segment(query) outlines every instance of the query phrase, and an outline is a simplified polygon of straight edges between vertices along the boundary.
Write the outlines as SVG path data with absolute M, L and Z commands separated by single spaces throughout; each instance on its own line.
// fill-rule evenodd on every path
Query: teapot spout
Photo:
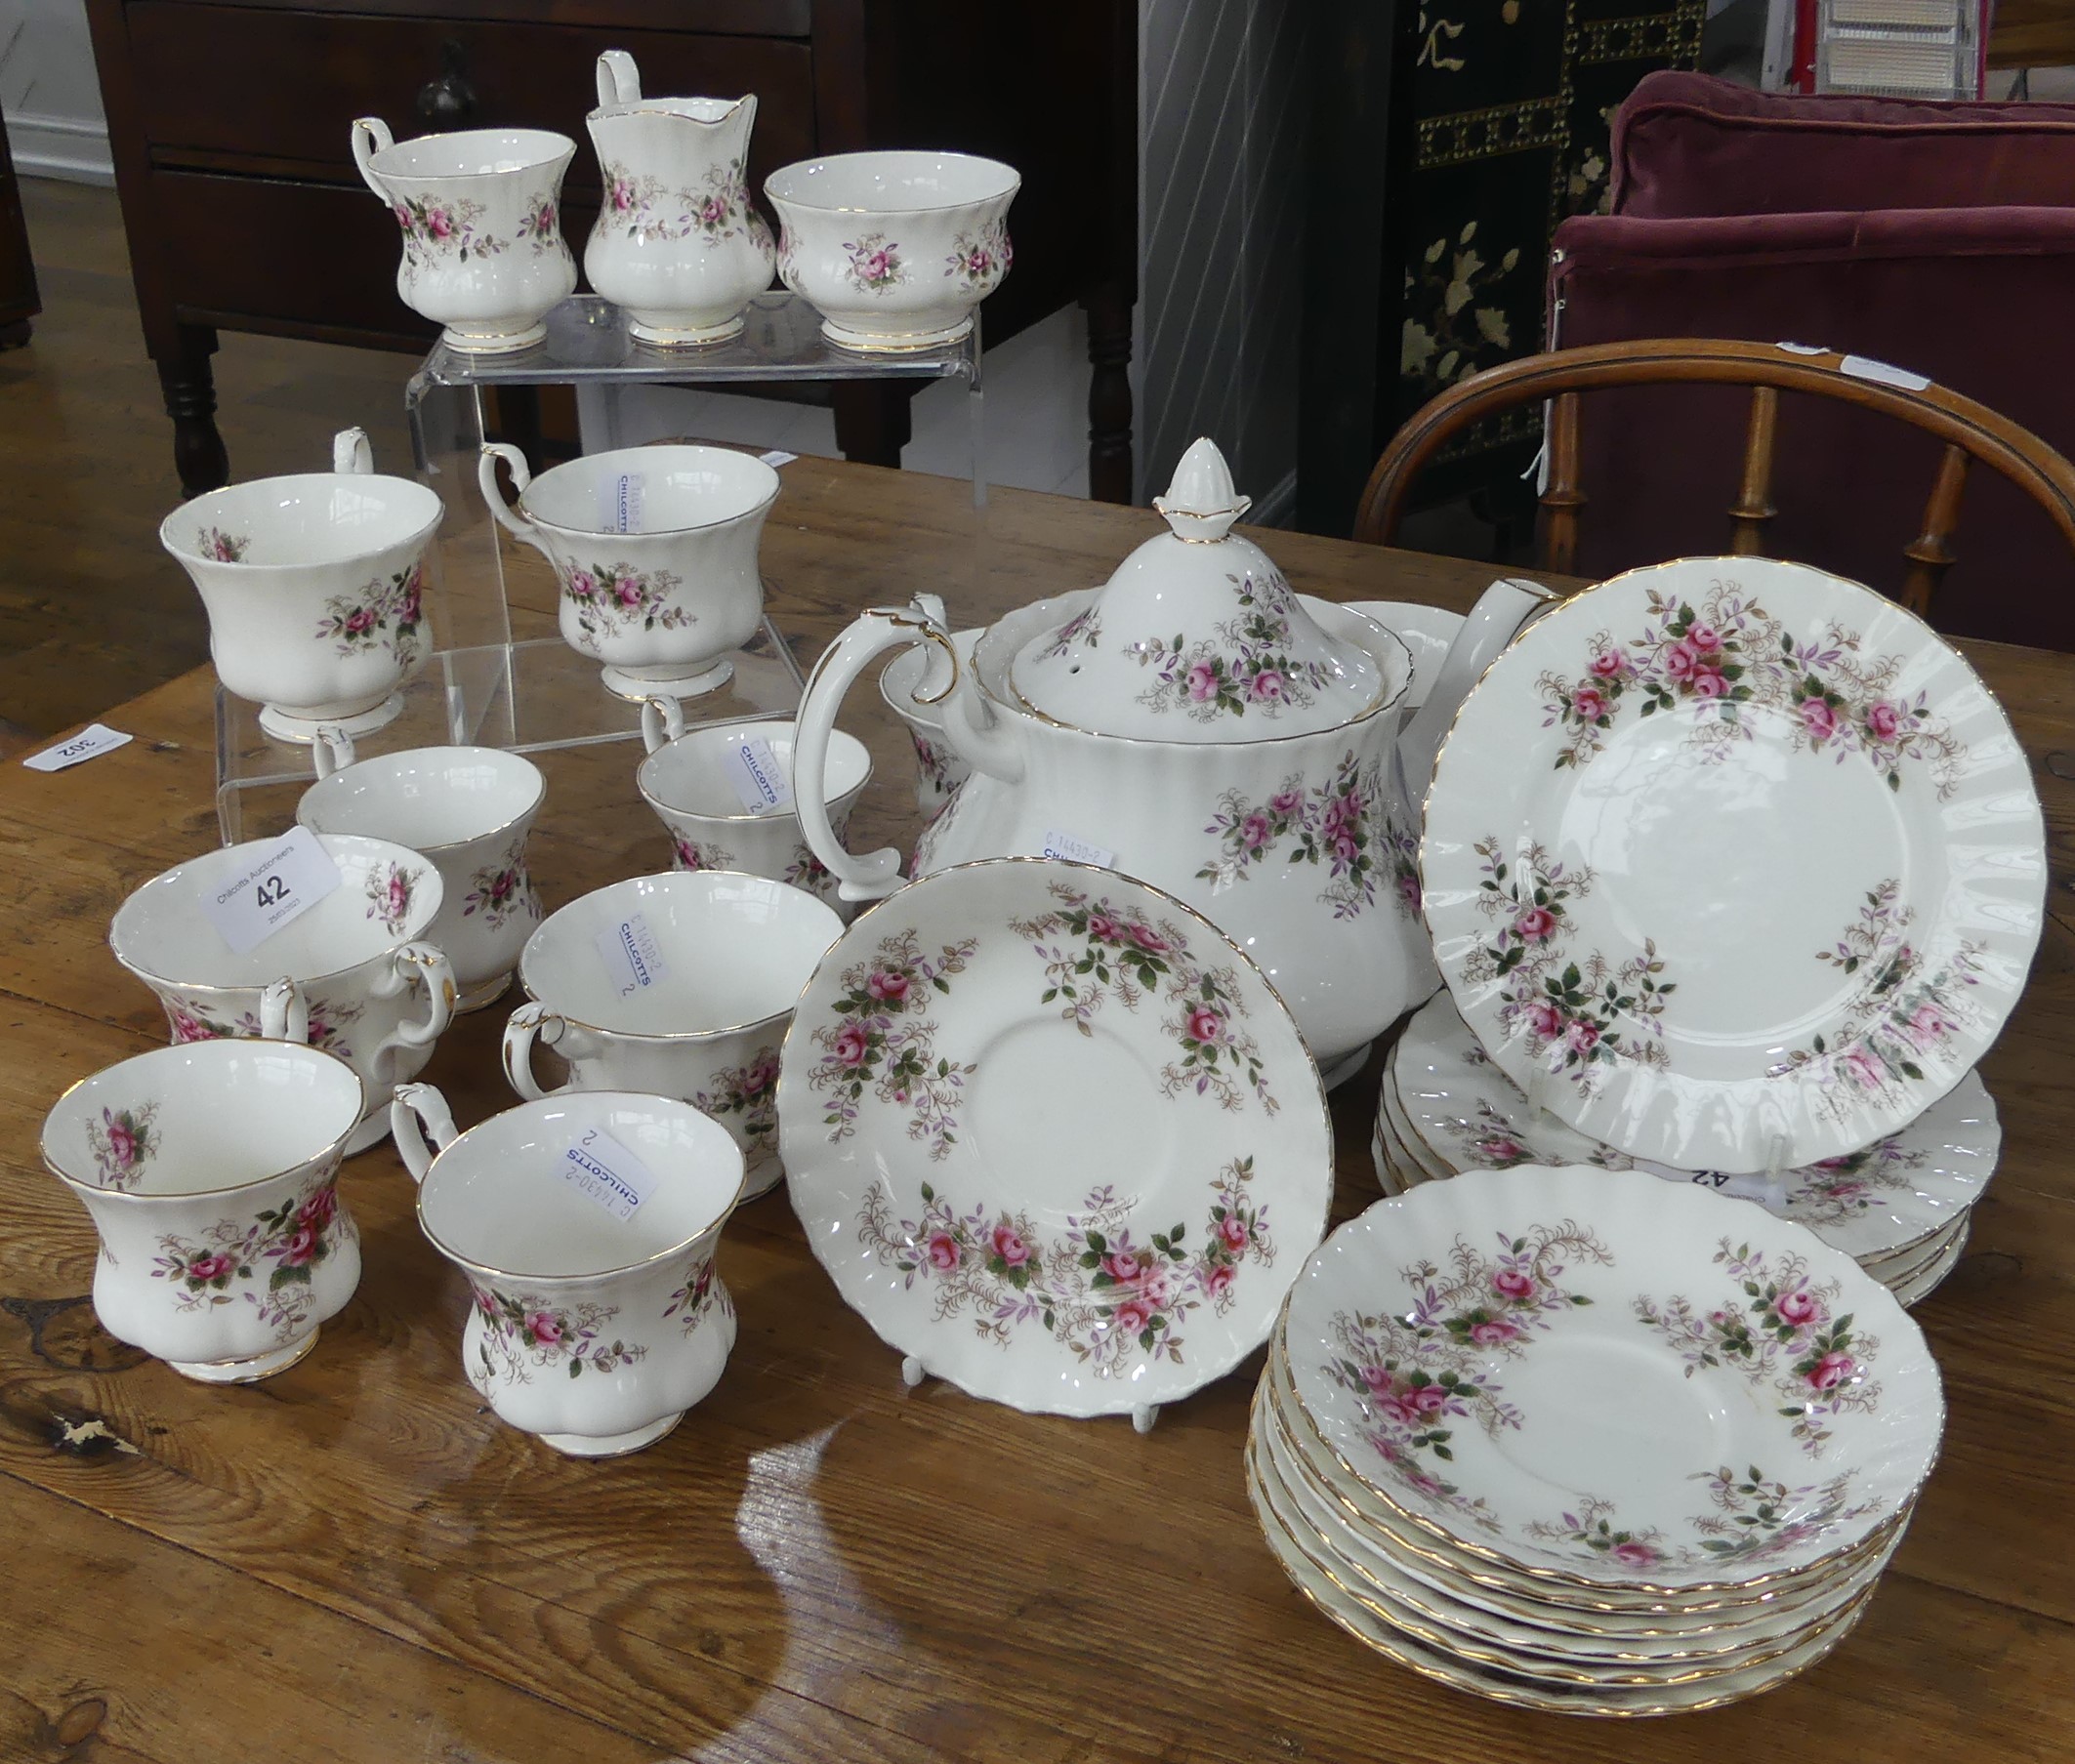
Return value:
M 1479 596 L 1450 647 L 1432 686 L 1399 737 L 1396 752 L 1400 781 L 1415 808 L 1424 796 L 1439 751 L 1460 706 L 1486 668 L 1508 644 L 1534 610 L 1558 597 L 1554 591 L 1524 578 L 1498 580 Z

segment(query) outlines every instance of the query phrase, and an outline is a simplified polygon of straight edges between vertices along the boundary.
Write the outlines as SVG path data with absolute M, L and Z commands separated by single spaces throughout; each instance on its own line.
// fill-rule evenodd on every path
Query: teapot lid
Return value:
M 1177 742 L 1244 742 L 1317 731 L 1346 724 L 1376 708 L 1388 693 L 1385 673 L 1368 651 L 1321 630 L 1268 556 L 1250 540 L 1229 530 L 1251 505 L 1235 491 L 1227 463 L 1208 436 L 1184 453 L 1166 495 L 1153 503 L 1171 529 L 1142 543 L 1073 617 L 1026 641 L 1011 662 L 1008 681 L 1024 706 L 1044 717 L 1091 732 Z

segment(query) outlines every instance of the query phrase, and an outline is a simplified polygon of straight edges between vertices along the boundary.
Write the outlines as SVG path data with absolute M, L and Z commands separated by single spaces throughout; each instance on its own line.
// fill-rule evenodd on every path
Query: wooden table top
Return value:
M 1859 1631 L 1812 1673 L 1748 1704 L 1623 1727 L 1515 1711 L 1430 1684 L 1367 1652 L 1312 1611 L 1270 1558 L 1246 1503 L 1240 1454 L 1258 1357 L 1136 1435 L 1127 1421 L 1029 1417 L 934 1382 L 904 1391 L 896 1361 L 813 1263 L 781 1191 L 729 1223 L 719 1255 L 742 1327 L 721 1386 L 660 1446 L 616 1462 L 571 1461 L 494 1420 L 460 1375 L 464 1283 L 415 1229 L 410 1182 L 387 1144 L 349 1163 L 343 1182 L 365 1238 L 361 1289 L 303 1364 L 256 1388 L 202 1387 L 112 1341 L 91 1315 L 92 1228 L 35 1155 L 41 1116 L 70 1081 L 165 1040 L 157 1003 L 112 962 L 104 933 L 120 899 L 156 871 L 215 843 L 210 675 L 200 671 L 106 714 L 138 741 L 73 771 L 0 775 L 5 1049 L 0 1081 L 0 1759 L 646 1764 L 658 1759 L 1376 1760 L 2066 1759 L 2075 1747 L 2075 1184 L 2068 1066 L 2075 1049 L 2075 943 L 2063 911 L 2075 797 L 2045 757 L 2075 746 L 2075 659 L 1974 642 L 1965 646 L 2016 719 L 2048 809 L 2054 867 L 2050 922 L 2029 993 L 1983 1071 L 2005 1121 L 2005 1158 L 1959 1269 L 1918 1312 L 1946 1376 L 1950 1431 L 1916 1522 Z M 809 655 L 854 607 L 941 587 L 964 623 L 1100 577 L 1157 523 L 1149 513 L 1001 491 L 976 534 L 957 483 L 805 459 L 792 465 L 764 548 L 777 620 Z M 635 748 L 554 755 L 532 867 L 550 905 L 660 864 L 663 841 L 633 790 Z M 1303 591 L 1465 605 L 1494 573 L 1484 566 L 1273 533 L 1270 548 Z M 466 1126 L 507 1106 L 494 1007 L 450 1031 L 428 1070 Z M 914 827 L 905 742 L 868 690 L 845 714 L 880 759 L 858 841 Z M 1374 1082 L 1336 1094 L 1340 1217 L 1376 1198 L 1367 1153 Z

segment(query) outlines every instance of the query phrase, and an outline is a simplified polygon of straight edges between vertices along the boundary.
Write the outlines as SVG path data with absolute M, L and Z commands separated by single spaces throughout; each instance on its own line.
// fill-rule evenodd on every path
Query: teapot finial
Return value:
M 1196 439 L 1181 458 L 1165 497 L 1154 499 L 1153 507 L 1166 518 L 1175 534 L 1185 541 L 1214 542 L 1221 540 L 1251 505 L 1251 499 L 1236 493 L 1228 464 L 1213 440 L 1207 436 Z

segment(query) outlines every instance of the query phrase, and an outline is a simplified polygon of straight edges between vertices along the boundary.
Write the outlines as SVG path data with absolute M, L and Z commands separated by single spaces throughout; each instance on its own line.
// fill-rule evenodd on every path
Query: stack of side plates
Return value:
M 1850 1632 L 1898 1544 L 1938 1447 L 1944 1412 L 1938 1375 L 1919 1331 L 1885 1289 L 1805 1229 L 1746 1206 L 1634 1171 L 1530 1167 L 1473 1172 L 1384 1201 L 1329 1237 L 1303 1269 L 1275 1332 L 1254 1408 L 1247 1460 L 1249 1491 L 1269 1545 L 1302 1591 L 1341 1627 L 1416 1672 L 1503 1702 L 1562 1712 L 1635 1716 L 1712 1706 L 1760 1693 L 1820 1661 Z
M 1996 1109 L 1977 1074 L 1970 1072 L 1952 1091 L 1912 1122 L 1862 1150 L 1768 1177 L 1687 1170 L 1641 1161 L 1582 1134 L 1529 1102 L 1524 1092 L 1490 1060 L 1445 992 L 1429 1003 L 1408 1023 L 1385 1070 L 1372 1150 L 1386 1194 L 1474 1169 L 1506 1169 L 1532 1163 L 1643 1169 L 1662 1178 L 1756 1201 L 1771 1213 L 1809 1228 L 1826 1243 L 1849 1255 L 1908 1306 L 1928 1296 L 1958 1261 L 1967 1242 L 1971 1212 L 1996 1166 L 2001 1140 Z

